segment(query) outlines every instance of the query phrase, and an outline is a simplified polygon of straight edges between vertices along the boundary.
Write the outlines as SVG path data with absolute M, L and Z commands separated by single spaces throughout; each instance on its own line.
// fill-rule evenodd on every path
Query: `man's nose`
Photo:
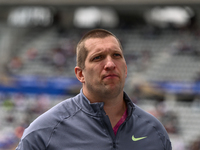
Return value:
M 104 68 L 107 70 L 111 70 L 115 68 L 116 66 L 112 58 L 110 57 L 109 56 L 106 60 L 106 62 Z

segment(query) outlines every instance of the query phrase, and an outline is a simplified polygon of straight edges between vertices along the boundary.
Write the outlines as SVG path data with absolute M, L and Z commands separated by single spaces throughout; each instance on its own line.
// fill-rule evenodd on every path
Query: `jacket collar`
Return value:
M 86 97 L 83 93 L 82 89 L 81 89 L 79 94 L 77 96 L 76 95 L 75 102 L 82 111 L 83 109 L 83 111 L 92 115 L 102 115 L 102 112 L 105 113 L 103 108 L 104 104 L 103 102 L 91 103 Z M 134 105 L 126 93 L 124 91 L 124 99 L 127 105 L 128 112 L 128 116 L 132 114 L 132 111 L 135 106 Z

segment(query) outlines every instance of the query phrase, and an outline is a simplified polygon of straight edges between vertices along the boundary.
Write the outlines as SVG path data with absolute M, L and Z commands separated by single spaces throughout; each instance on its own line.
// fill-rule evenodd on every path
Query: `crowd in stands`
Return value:
M 200 137 L 196 138 L 196 139 L 190 146 L 190 150 L 199 150 L 200 148 Z
M 183 40 L 176 40 L 178 41 L 174 42 L 173 47 L 174 45 L 174 54 L 181 55 L 187 55 L 198 56 L 199 58 L 200 54 L 200 51 L 197 46 L 196 48 L 195 45 L 192 45 L 191 42 Z
M 12 57 L 7 66 L 7 69 L 10 73 L 15 74 L 19 72 L 23 67 L 23 62 L 21 58 L 17 56 L 13 56 L 15 57 Z
M 62 75 L 62 73 L 66 73 L 69 66 L 74 66 L 75 64 L 75 48 L 77 41 L 72 38 L 68 37 L 63 37 L 63 36 L 61 33 L 58 38 L 57 38 L 55 42 L 57 46 L 55 46 L 44 51 L 41 51 L 41 48 L 36 47 L 38 46 L 33 46 L 26 49 L 26 51 L 22 54 L 20 54 L 20 51 L 13 56 L 11 58 L 8 62 L 7 66 L 6 67 L 9 75 L 16 75 L 18 74 L 29 67 L 27 64 L 32 63 L 36 64 L 35 66 L 39 68 L 39 67 L 43 67 L 48 66 L 52 67 L 52 74 L 53 74 L 58 71 L 58 75 Z M 37 65 L 37 61 L 39 65 L 38 67 Z M 42 62 L 42 66 L 40 66 L 41 64 Z
M 63 100 L 67 97 L 55 96 L 50 96 L 45 94 L 37 95 L 28 95 L 21 93 L 0 93 L 0 150 L 11 150 L 19 141 L 22 135 L 25 128 L 38 116 L 46 111 L 51 107 L 53 106 L 61 100 Z

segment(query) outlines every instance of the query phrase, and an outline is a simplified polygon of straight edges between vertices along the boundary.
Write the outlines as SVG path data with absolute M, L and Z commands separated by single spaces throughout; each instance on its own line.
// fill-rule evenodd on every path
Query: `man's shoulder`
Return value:
M 141 108 L 138 106 L 134 104 L 135 105 L 135 109 L 133 113 L 133 115 L 137 117 L 137 118 L 143 122 L 147 122 L 145 123 L 147 124 L 152 127 L 153 127 L 162 132 L 166 133 L 166 131 L 164 127 L 160 121 L 154 116 Z
M 165 128 L 161 122 L 155 117 L 151 114 L 145 111 L 139 107 L 140 106 L 135 105 L 135 109 L 132 115 L 135 119 L 136 127 L 138 132 L 142 130 L 142 132 L 150 133 L 154 133 L 154 136 L 152 136 L 152 139 L 159 139 L 154 137 L 159 137 L 159 138 L 162 142 L 165 147 L 169 147 L 170 149 L 171 145 L 170 140 L 167 132 Z
M 54 106 L 50 109 L 36 118 L 29 126 L 25 131 L 23 137 L 28 135 L 29 134 L 33 132 L 39 131 L 42 132 L 42 130 L 52 130 L 52 132 L 54 128 L 65 119 L 69 118 L 72 115 L 76 113 L 79 109 L 74 102 L 74 99 L 76 99 L 76 96 L 67 99 L 61 102 Z

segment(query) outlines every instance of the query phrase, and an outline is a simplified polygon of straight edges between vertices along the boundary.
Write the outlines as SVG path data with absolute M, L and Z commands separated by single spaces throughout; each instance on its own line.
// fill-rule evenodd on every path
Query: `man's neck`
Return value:
M 98 95 L 98 93 L 92 94 L 88 94 L 86 89 L 86 91 L 83 90 L 84 95 L 86 96 L 91 103 L 100 102 L 104 102 L 104 110 L 108 116 L 110 120 L 112 127 L 114 127 L 121 118 L 123 115 L 126 109 L 126 104 L 124 100 L 123 99 L 123 91 L 122 91 L 117 95 L 113 97 L 110 95 Z
M 116 99 L 112 104 L 108 103 L 105 103 L 104 106 L 104 110 L 108 116 L 110 120 L 112 127 L 114 127 L 121 118 L 126 110 L 126 104 L 124 100 L 122 99 L 117 101 Z M 111 102 L 110 100 L 109 102 Z

